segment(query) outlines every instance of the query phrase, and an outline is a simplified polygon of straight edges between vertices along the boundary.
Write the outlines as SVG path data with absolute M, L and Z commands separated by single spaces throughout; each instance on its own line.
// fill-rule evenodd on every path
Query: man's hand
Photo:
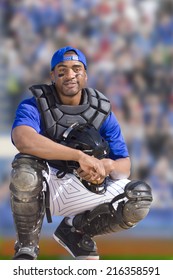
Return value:
M 79 162 L 80 167 L 77 171 L 79 175 L 81 178 L 90 182 L 95 181 L 99 181 L 105 178 L 106 174 L 104 166 L 102 162 L 98 159 L 94 157 L 82 153 L 82 154 L 78 162 Z
M 100 177 L 100 179 L 94 180 L 93 181 L 93 177 L 88 173 L 84 171 L 79 167 L 77 170 L 77 175 L 78 173 L 79 177 L 88 182 L 91 182 L 93 184 L 100 184 L 104 181 L 105 177 Z
M 104 181 L 105 177 L 109 175 L 111 172 L 114 166 L 113 167 L 114 161 L 108 158 L 103 159 L 99 160 L 103 165 L 105 171 L 105 175 L 104 176 L 100 176 L 100 178 L 95 180 L 93 180 L 91 174 L 85 171 L 81 168 L 78 168 L 77 171 L 78 175 L 84 180 L 85 180 L 94 184 L 100 184 Z

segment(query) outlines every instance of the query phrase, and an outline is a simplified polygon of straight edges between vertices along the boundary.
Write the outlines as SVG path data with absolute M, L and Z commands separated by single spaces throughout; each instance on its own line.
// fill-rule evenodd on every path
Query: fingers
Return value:
M 99 176 L 100 174 L 100 177 L 105 177 L 106 175 L 105 169 L 103 164 L 100 160 L 98 163 L 98 165 L 97 163 L 94 167 L 95 170 L 94 170 L 97 176 L 98 175 Z
M 95 170 L 91 170 L 90 175 L 92 178 L 92 180 L 96 180 L 100 178 L 100 174 L 98 174 Z
M 87 181 L 91 182 L 95 181 L 99 181 L 99 182 L 104 180 L 105 177 L 100 176 L 100 174 L 96 174 L 98 173 L 94 170 L 96 169 L 91 169 L 87 172 L 83 170 L 80 168 L 78 168 L 77 171 L 78 174 L 80 178 L 81 178 Z
M 80 167 L 77 172 L 78 172 L 79 176 L 85 176 L 89 175 L 92 177 L 89 179 L 94 180 L 100 180 L 101 177 L 105 177 L 106 174 L 104 166 L 102 161 L 99 160 L 92 156 L 89 156 L 85 154 L 83 154 L 79 161 Z M 81 173 L 83 170 L 86 174 Z
M 92 180 L 92 175 L 90 173 L 86 173 L 86 172 L 80 169 L 80 171 L 78 168 L 77 172 L 80 177 L 85 180 L 88 181 Z

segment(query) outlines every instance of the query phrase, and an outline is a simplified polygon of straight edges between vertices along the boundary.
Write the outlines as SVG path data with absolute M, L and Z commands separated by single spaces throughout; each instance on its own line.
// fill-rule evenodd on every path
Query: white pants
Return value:
M 80 181 L 75 175 L 67 173 L 63 178 L 57 178 L 56 174 L 57 170 L 54 168 L 50 168 L 50 172 L 49 176 L 48 181 L 50 192 L 50 209 L 52 216 L 72 216 L 82 212 L 86 210 L 90 210 L 103 203 L 109 202 L 118 195 L 123 193 L 126 185 L 131 180 L 126 179 L 118 180 L 114 180 L 108 179 L 107 184 L 107 191 L 103 194 L 96 194 L 88 190 Z M 116 201 L 113 205 L 116 210 L 118 202 L 122 200 Z M 126 201 L 128 199 L 124 198 L 122 199 Z

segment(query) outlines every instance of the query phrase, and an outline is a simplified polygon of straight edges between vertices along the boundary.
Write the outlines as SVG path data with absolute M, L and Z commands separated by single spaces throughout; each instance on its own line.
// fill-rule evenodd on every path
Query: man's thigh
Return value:
M 115 197 L 124 192 L 125 185 L 130 181 L 127 179 L 119 180 L 115 181 L 107 179 L 107 191 L 103 194 L 96 194 L 88 190 L 75 175 L 67 173 L 63 178 L 57 178 L 56 174 L 57 170 L 55 169 L 51 169 L 49 181 L 50 197 L 50 208 L 52 216 L 56 215 L 65 216 L 72 216 L 87 210 L 91 210 L 98 205 L 104 203 L 109 202 Z M 116 203 L 118 206 L 118 202 L 116 202 L 114 206 L 116 209 Z

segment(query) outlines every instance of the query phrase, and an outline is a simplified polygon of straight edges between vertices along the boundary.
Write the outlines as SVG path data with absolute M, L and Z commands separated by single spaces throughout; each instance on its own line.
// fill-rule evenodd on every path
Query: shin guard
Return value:
M 121 200 L 118 204 L 117 210 L 113 205 L 117 200 L 116 196 L 110 203 L 105 203 L 100 205 L 96 207 L 90 211 L 86 211 L 83 213 L 76 215 L 73 220 L 73 224 L 76 230 L 78 230 L 90 235 L 93 236 L 105 234 L 113 232 L 117 232 L 126 229 L 128 229 L 134 226 L 148 214 L 152 199 L 151 188 L 145 183 L 141 181 L 131 181 L 126 185 L 123 197 L 126 197 L 126 200 Z
M 47 169 L 47 166 L 45 162 L 35 157 L 26 155 L 18 154 L 15 158 L 12 164 L 13 169 L 12 169 L 10 189 L 11 191 L 11 205 L 17 236 L 17 241 L 15 246 L 16 254 L 29 254 L 35 258 L 37 257 L 38 251 L 39 237 L 40 233 L 45 212 L 45 208 L 43 186 L 43 180 L 42 171 Z

